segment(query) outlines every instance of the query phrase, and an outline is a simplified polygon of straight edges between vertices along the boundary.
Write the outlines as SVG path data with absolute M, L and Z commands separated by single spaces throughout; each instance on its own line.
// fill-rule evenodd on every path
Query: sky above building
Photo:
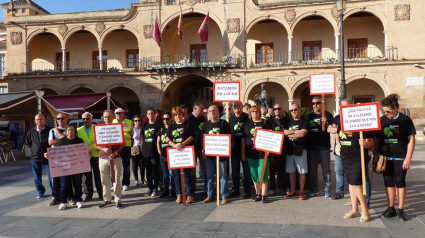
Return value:
M 115 9 L 130 8 L 131 3 L 138 3 L 140 0 L 32 0 L 36 3 L 48 11 L 53 14 L 62 13 L 89 11 L 108 10 Z M 0 21 L 4 21 L 4 12 L 0 10 Z M 9 2 L 6 0 L 0 0 L 0 4 L 1 3 Z

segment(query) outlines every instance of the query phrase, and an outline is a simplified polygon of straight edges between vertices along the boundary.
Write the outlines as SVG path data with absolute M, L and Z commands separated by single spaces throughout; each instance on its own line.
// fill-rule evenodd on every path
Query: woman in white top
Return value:
M 140 153 L 138 155 L 134 156 L 131 157 L 133 174 L 135 180 L 135 184 L 137 187 L 139 183 L 138 176 L 138 170 L 140 170 L 141 182 L 143 185 L 145 182 L 145 166 L 143 162 L 142 153 L 142 133 L 141 135 L 142 129 L 142 119 L 139 115 L 135 115 L 132 120 L 133 121 L 132 136 L 132 146 L 136 146 L 138 145 L 140 149 Z

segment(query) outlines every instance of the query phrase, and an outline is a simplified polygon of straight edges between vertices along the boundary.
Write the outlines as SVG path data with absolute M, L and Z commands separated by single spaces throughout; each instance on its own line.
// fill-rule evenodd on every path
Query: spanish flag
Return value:
M 180 14 L 178 23 L 177 27 L 178 29 L 178 33 L 180 40 L 183 38 L 182 26 L 183 24 L 182 20 L 183 20 L 181 4 L 180 6 Z

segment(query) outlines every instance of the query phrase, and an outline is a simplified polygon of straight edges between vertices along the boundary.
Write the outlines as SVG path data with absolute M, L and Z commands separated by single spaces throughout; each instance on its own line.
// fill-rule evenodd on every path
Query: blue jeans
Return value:
M 319 162 L 320 162 L 322 170 L 324 187 L 324 191 L 326 192 L 330 192 L 331 184 L 331 180 L 330 157 L 330 150 L 328 149 L 318 150 L 320 149 L 312 149 L 308 150 L 308 168 L 309 178 L 310 190 L 318 191 L 318 168 Z
M 171 193 L 175 193 L 176 188 L 174 178 L 174 173 L 170 172 L 170 171 L 168 168 L 167 158 L 163 156 L 160 156 L 160 163 L 162 171 L 163 178 L 163 183 L 164 189 L 163 193 L 168 193 L 170 192 L 169 189 L 170 179 L 171 177 Z
M 73 197 L 74 202 L 82 202 L 82 175 L 84 174 L 76 174 L 74 175 L 64 176 L 60 177 L 61 186 L 60 187 L 60 202 L 63 203 L 67 203 L 67 201 L 69 197 Z
M 252 183 L 252 181 L 249 168 L 247 161 L 244 162 L 241 158 L 241 148 L 236 146 L 232 146 L 231 153 L 232 174 L 233 188 L 232 190 L 239 194 L 240 182 L 240 164 L 242 163 L 244 182 L 243 187 L 244 185 L 244 194 L 249 195 L 251 195 Z
M 334 155 L 335 161 L 334 167 L 335 171 L 336 179 L 336 193 L 340 194 L 340 195 L 344 196 L 344 173 L 341 157 L 337 155 Z
M 52 180 L 50 173 L 50 171 L 48 161 L 47 159 L 44 159 L 43 162 L 37 162 L 33 160 L 31 160 L 31 163 L 33 174 L 35 185 L 37 191 L 39 196 L 43 196 L 46 190 L 42 183 L 42 170 L 43 166 L 45 168 L 47 173 L 50 186 L 51 189 L 53 189 Z
M 220 184 L 220 191 L 221 197 L 229 197 L 227 181 L 228 180 L 228 176 L 227 172 L 229 164 L 229 161 L 226 159 L 225 161 L 221 161 L 219 162 Z M 207 194 L 210 198 L 211 197 L 214 190 L 214 176 L 216 173 L 216 159 L 206 159 L 207 181 Z
M 185 191 L 188 196 L 194 195 L 194 192 L 191 185 L 192 185 L 192 177 L 191 173 L 192 169 L 188 168 L 187 169 L 183 169 L 184 179 Z M 174 180 L 176 192 L 176 195 L 182 195 L 181 180 L 180 169 L 173 169 L 172 172 L 174 175 Z

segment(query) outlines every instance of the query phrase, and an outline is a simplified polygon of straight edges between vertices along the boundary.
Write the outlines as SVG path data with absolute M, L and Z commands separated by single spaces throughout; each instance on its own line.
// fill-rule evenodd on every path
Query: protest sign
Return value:
M 113 124 L 108 124 L 94 125 L 95 143 L 96 146 L 121 145 L 125 143 L 123 128 L 123 124 L 121 123 L 115 123 Z
M 221 134 L 214 135 L 210 135 L 204 134 L 204 151 L 206 156 L 215 156 L 230 157 L 231 155 L 231 135 Z
M 89 155 L 88 144 L 84 143 L 76 144 L 62 146 L 57 146 L 48 148 L 47 150 L 49 161 L 50 172 L 52 177 L 58 177 L 83 173 L 91 171 L 90 160 Z
M 284 133 L 280 132 L 272 131 L 261 129 L 256 129 L 256 130 L 254 138 L 254 149 L 261 151 L 268 152 L 276 154 L 281 154 L 284 140 Z
M 194 168 L 196 167 L 195 160 L 194 147 L 192 146 L 186 146 L 188 147 L 184 147 L 180 150 L 175 149 L 177 148 L 170 148 L 172 147 L 167 148 L 167 153 L 168 167 L 169 169 L 190 168 Z
M 335 94 L 335 74 L 331 73 L 327 74 L 311 74 L 309 84 L 310 82 L 310 95 Z
M 239 102 L 240 100 L 240 82 L 234 81 L 229 81 L 227 82 L 214 82 L 213 89 L 213 101 L 216 102 Z
M 365 104 L 359 104 L 342 106 L 340 107 L 341 123 L 341 130 L 344 132 L 352 132 L 367 131 L 380 130 L 381 128 L 379 112 L 379 103 L 367 103 Z

